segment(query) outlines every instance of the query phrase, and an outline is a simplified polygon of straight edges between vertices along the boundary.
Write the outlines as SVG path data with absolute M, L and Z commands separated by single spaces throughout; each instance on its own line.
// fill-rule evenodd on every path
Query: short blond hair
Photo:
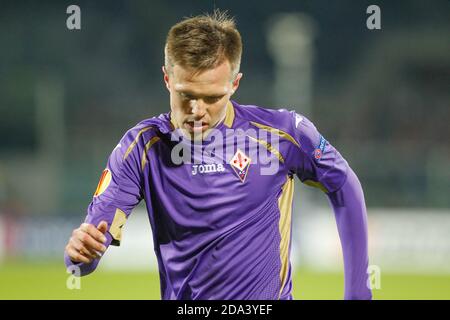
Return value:
M 239 71 L 242 52 L 242 40 L 233 18 L 230 18 L 227 13 L 216 9 L 212 14 L 205 14 L 185 19 L 172 26 L 167 36 L 165 48 L 165 67 L 170 71 L 171 66 L 178 65 L 199 72 L 214 68 L 228 59 L 233 73 L 237 74 Z

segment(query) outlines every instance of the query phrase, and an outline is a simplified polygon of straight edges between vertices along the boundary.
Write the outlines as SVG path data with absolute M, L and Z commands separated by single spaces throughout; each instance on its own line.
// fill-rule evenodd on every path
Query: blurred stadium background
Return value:
M 230 0 L 191 2 L 181 1 L 131 1 L 2 1 L 0 9 L 0 242 L 0 299 L 159 299 L 159 280 L 152 247 L 151 232 L 143 206 L 137 208 L 125 227 L 123 246 L 109 250 L 96 273 L 81 280 L 81 290 L 70 290 L 65 286 L 68 278 L 62 259 L 64 247 L 72 230 L 81 223 L 108 156 L 124 132 L 140 120 L 169 110 L 168 95 L 162 81 L 163 46 L 168 28 L 183 17 L 211 11 L 215 8 L 227 9 L 236 19 L 244 41 L 242 68 L 244 77 L 235 99 L 241 103 L 292 109 L 311 118 L 325 137 L 341 151 L 359 176 L 364 188 L 369 218 L 370 264 L 381 273 L 374 294 L 375 299 L 450 299 L 450 2 L 446 0 L 424 1 L 259 1 L 255 3 Z M 342 257 L 333 214 L 323 193 L 297 183 L 294 223 L 294 244 L 292 262 L 295 268 L 294 295 L 296 299 L 340 299 L 343 295 Z M 66 8 L 71 4 L 80 5 L 82 30 L 70 32 L 66 27 Z M 371 3 L 381 7 L 381 30 L 368 30 L 366 9 Z

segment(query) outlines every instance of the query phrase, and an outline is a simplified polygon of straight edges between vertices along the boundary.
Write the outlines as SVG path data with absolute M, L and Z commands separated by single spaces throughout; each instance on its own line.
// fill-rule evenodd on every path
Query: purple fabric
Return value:
M 358 297 L 364 276 L 359 274 L 364 266 L 360 260 L 367 261 L 367 251 L 352 253 L 354 240 L 366 244 L 364 226 L 355 222 L 364 212 L 354 210 L 364 205 L 363 198 L 355 196 L 354 190 L 346 185 L 348 164 L 332 145 L 324 139 L 309 120 L 293 112 L 240 105 L 233 101 L 234 117 L 231 128 L 258 131 L 261 126 L 267 126 L 261 132 L 266 134 L 265 140 L 281 136 L 278 144 L 271 145 L 279 151 L 282 161 L 278 161 L 277 154 L 262 147 L 250 134 L 238 136 L 227 135 L 228 128 L 223 121 L 215 128 L 222 133 L 221 138 L 203 142 L 199 147 L 205 156 L 201 164 L 212 165 L 211 169 L 201 169 L 192 163 L 175 164 L 171 155 L 178 142 L 171 140 L 173 129 L 170 124 L 170 114 L 164 114 L 144 121 L 127 131 L 109 158 L 107 166 L 112 175 L 111 182 L 103 193 L 93 198 L 85 221 L 96 225 L 105 219 L 110 227 L 117 209 L 122 210 L 128 217 L 134 207 L 144 198 L 153 234 L 154 251 L 158 261 L 162 299 L 292 299 L 292 271 L 289 263 L 292 232 L 292 225 L 281 229 L 282 215 L 279 204 L 283 186 L 296 175 L 304 182 L 320 184 L 331 195 L 344 199 L 349 209 L 337 209 L 338 225 L 342 235 L 346 265 L 346 297 Z M 241 150 L 250 161 L 248 170 L 239 174 L 230 163 L 235 154 L 219 153 L 220 149 L 230 145 Z M 271 175 L 260 174 L 265 164 L 254 159 L 262 153 L 278 162 L 280 167 Z M 94 271 L 98 260 L 87 266 L 81 265 L 82 275 Z M 282 249 L 287 248 L 287 260 L 283 259 Z M 185 139 L 180 143 L 190 146 L 190 142 Z M 243 146 L 239 144 L 239 139 L 246 142 Z M 71 261 L 66 258 L 66 264 L 71 266 Z M 359 234 L 356 240 L 350 235 Z M 288 246 L 281 240 L 288 239 Z M 212 154 L 219 156 L 212 160 Z M 357 295 L 353 289 L 358 289 Z
M 343 251 L 345 275 L 345 299 L 372 299 L 371 290 L 367 287 L 368 275 L 367 271 L 368 265 L 367 217 L 363 191 L 360 183 L 355 173 L 349 168 L 347 174 L 347 179 L 343 186 L 337 191 L 328 195 L 334 210 L 337 225 Z

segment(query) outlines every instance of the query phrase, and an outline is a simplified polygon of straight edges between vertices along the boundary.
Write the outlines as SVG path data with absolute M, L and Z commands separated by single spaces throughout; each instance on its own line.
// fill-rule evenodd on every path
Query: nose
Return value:
M 198 120 L 202 119 L 205 115 L 207 110 L 206 106 L 201 99 L 197 99 L 195 100 L 191 100 L 191 111 L 194 116 L 196 120 Z

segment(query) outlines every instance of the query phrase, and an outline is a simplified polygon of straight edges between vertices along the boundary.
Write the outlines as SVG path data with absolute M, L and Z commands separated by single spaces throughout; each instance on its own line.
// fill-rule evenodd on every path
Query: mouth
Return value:
M 205 122 L 197 121 L 186 121 L 184 124 L 184 126 L 189 132 L 194 133 L 200 133 L 205 131 L 209 128 L 209 124 Z

